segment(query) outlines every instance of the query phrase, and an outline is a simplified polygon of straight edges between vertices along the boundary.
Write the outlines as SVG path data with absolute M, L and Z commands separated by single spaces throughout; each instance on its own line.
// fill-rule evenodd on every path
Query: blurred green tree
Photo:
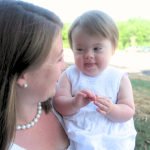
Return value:
M 123 44 L 119 45 L 118 44 L 118 49 L 124 49 L 125 47 L 134 46 L 150 46 L 150 21 L 148 20 L 143 19 L 139 18 L 133 18 L 123 22 L 118 22 L 116 23 L 118 27 L 119 31 L 119 42 Z
M 63 45 L 64 48 L 70 48 L 68 40 L 68 31 L 71 25 L 71 23 L 64 23 L 64 26 L 62 30 L 62 33 Z
M 130 46 L 139 46 L 150 47 L 150 21 L 140 18 L 134 18 L 130 19 L 128 21 L 116 22 L 117 25 L 119 30 L 119 38 L 118 49 L 123 49 Z M 71 23 L 64 23 L 64 26 L 62 30 L 62 36 L 63 40 L 64 48 L 70 48 L 68 41 L 68 32 L 69 28 L 71 25 Z

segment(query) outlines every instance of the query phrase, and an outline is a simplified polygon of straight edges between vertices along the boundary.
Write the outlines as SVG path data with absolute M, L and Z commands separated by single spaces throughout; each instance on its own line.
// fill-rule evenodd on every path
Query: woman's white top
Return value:
M 52 110 L 53 112 L 56 116 L 62 125 L 64 129 L 64 122 L 62 118 L 54 108 L 52 104 Z M 25 149 L 19 146 L 14 143 L 12 143 L 11 147 L 12 145 L 11 149 L 8 150 L 28 150 L 26 149 Z M 73 144 L 72 140 L 70 140 L 70 145 L 67 150 L 75 150 L 74 143 Z M 51 102 L 52 102 L 52 101 L 51 100 Z M 43 138 L 43 140 L 44 140 L 44 139 Z
M 75 146 L 77 150 L 134 150 L 135 145 L 136 131 L 134 125 L 133 118 L 128 121 L 124 123 L 115 123 L 103 115 L 102 115 L 96 111 L 98 107 L 91 102 L 88 105 L 80 109 L 75 115 L 69 116 L 63 116 L 65 124 L 65 130 L 70 140 L 74 141 Z M 106 96 L 110 98 L 116 105 L 117 99 L 117 95 L 119 91 L 119 87 L 122 76 L 126 73 L 109 66 L 99 75 L 94 77 L 90 77 L 84 74 L 75 67 L 77 66 L 70 66 L 66 71 L 67 76 L 72 86 L 72 96 L 75 96 L 78 91 L 84 89 L 88 89 L 92 91 L 97 95 Z

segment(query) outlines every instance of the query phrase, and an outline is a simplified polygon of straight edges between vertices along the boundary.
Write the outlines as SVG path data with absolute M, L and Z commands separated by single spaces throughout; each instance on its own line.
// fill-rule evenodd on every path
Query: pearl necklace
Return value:
M 16 130 L 24 129 L 29 128 L 33 126 L 34 126 L 34 124 L 38 122 L 38 118 L 40 118 L 41 111 L 42 107 L 41 108 L 41 103 L 39 103 L 38 106 L 38 112 L 36 116 L 32 122 L 26 125 L 18 126 L 16 126 Z

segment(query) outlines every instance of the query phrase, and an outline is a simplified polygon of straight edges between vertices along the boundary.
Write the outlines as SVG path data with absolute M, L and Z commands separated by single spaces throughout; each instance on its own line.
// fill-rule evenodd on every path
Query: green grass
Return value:
M 146 121 L 140 120 L 136 120 L 134 122 L 135 124 L 135 128 L 137 132 L 136 143 L 136 145 L 135 150 L 150 150 L 150 120 Z M 134 91 L 137 91 L 141 97 L 144 96 L 150 96 L 150 82 L 149 80 L 145 81 L 147 80 L 137 79 L 131 78 L 130 80 Z M 150 109 L 150 106 L 146 106 L 149 107 Z
M 135 126 L 137 133 L 136 141 L 136 145 L 135 150 L 150 150 L 150 121 L 139 121 L 135 120 Z
M 150 81 L 141 80 L 135 79 L 130 79 L 133 89 L 134 90 L 139 92 L 144 95 L 150 96 Z

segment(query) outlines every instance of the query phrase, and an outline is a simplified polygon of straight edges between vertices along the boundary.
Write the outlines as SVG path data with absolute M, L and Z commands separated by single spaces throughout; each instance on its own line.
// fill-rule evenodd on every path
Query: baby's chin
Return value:
M 92 77 L 98 76 L 101 72 L 82 72 L 86 75 Z

